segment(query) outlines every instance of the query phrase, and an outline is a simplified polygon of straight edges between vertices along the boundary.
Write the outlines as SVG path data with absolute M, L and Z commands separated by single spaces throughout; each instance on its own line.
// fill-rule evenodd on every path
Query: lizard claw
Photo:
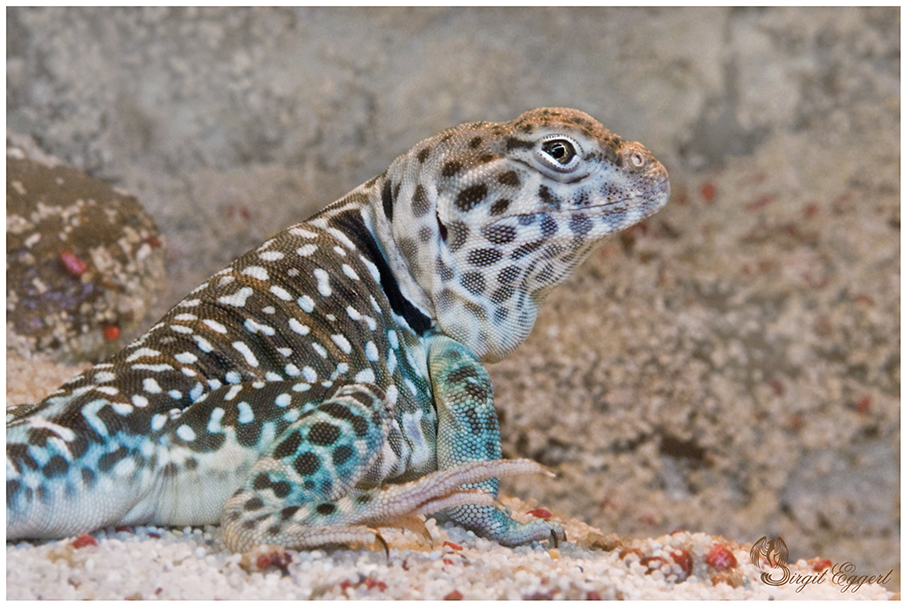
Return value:
M 566 541 L 566 536 L 565 532 L 561 529 L 556 529 L 552 528 L 550 531 L 549 545 L 553 548 L 558 548 L 560 540 Z
M 378 531 L 375 531 L 375 538 L 376 542 L 380 544 L 385 554 L 385 559 L 389 561 L 389 547 L 387 543 Z

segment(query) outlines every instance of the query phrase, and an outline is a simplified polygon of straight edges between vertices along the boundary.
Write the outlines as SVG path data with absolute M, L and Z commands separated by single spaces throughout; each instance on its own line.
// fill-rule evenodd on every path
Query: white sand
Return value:
M 38 544 L 23 542 L 7 547 L 7 599 L 295 599 L 370 598 L 393 599 L 516 599 L 539 598 L 566 599 L 858 599 L 890 599 L 893 595 L 877 584 L 844 591 L 827 574 L 824 583 L 777 587 L 766 585 L 759 578 L 763 571 L 749 563 L 748 545 L 739 546 L 708 534 L 683 532 L 651 539 L 615 541 L 576 521 L 565 521 L 568 538 L 580 540 L 563 543 L 556 550 L 540 544 L 509 549 L 449 525 L 438 527 L 433 520 L 426 521 L 434 546 L 409 531 L 381 530 L 391 548 L 389 556 L 371 549 L 297 552 L 287 550 L 285 571 L 274 565 L 259 571 L 257 554 L 247 558 L 224 551 L 219 527 L 169 529 L 146 527 L 116 532 L 112 529 L 93 534 L 98 544 L 75 548 L 72 539 Z M 738 564 L 721 571 L 704 563 L 717 542 L 730 548 Z M 688 577 L 671 556 L 683 549 L 691 555 L 692 569 Z M 800 561 L 791 569 L 814 580 L 817 575 L 806 561 Z M 530 506 L 515 500 L 505 500 L 518 514 Z M 605 544 L 609 551 L 589 546 Z M 781 572 L 767 569 L 775 579 Z

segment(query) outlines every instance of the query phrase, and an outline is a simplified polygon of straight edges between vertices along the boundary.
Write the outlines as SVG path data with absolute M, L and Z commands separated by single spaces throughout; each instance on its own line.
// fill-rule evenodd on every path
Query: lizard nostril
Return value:
M 643 168 L 646 164 L 646 159 L 644 155 L 637 151 L 632 153 L 628 157 L 628 162 L 633 169 L 639 169 Z

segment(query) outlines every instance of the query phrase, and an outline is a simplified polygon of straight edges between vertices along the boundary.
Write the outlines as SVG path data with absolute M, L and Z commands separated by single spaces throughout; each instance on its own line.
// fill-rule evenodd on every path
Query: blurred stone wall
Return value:
M 822 556 L 872 575 L 899 567 L 899 242 L 900 16 L 898 8 L 767 9 L 451 8 L 164 9 L 7 9 L 7 127 L 33 138 L 47 151 L 138 196 L 165 235 L 171 285 L 157 311 L 162 312 L 203 279 L 269 235 L 305 217 L 375 174 L 419 140 L 465 120 L 508 120 L 531 107 L 563 105 L 588 111 L 617 133 L 645 143 L 671 172 L 674 195 L 668 207 L 641 227 L 608 242 L 548 301 L 532 338 L 511 358 L 492 368 L 507 456 L 532 456 L 560 471 L 560 479 L 514 481 L 505 487 L 554 510 L 622 534 L 653 535 L 680 527 L 749 541 L 782 535 L 794 558 Z

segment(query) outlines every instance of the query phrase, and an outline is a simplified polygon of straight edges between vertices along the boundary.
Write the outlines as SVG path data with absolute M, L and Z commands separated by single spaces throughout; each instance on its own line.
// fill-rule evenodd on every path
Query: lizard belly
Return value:
M 184 447 L 164 444 L 157 447 L 159 465 L 149 491 L 122 517 L 122 524 L 193 525 L 218 523 L 223 505 L 227 500 L 242 484 L 252 467 L 261 455 L 261 447 L 252 448 L 243 446 L 237 441 L 233 428 L 225 428 L 225 441 L 217 451 L 205 454 L 200 454 Z M 269 444 L 274 436 L 263 436 L 262 446 Z M 265 434 L 273 434 L 273 430 L 265 429 Z

